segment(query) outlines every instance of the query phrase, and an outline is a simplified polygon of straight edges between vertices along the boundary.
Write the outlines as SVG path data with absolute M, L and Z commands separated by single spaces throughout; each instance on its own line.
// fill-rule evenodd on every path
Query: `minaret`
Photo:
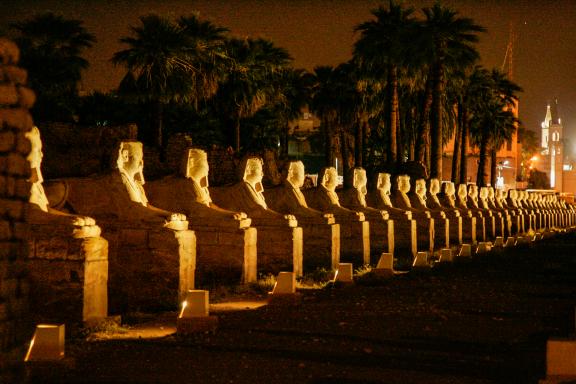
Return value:
M 548 170 L 550 182 L 550 187 L 559 191 L 562 191 L 563 185 L 563 152 L 562 147 L 563 127 L 558 112 L 558 100 L 556 97 L 553 103 L 548 103 L 546 117 L 542 125 L 542 155 L 548 155 Z

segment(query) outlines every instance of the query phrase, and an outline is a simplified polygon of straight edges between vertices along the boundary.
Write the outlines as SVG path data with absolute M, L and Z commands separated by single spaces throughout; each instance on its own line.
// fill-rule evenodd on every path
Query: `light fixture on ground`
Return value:
M 206 290 L 188 290 L 185 295 L 185 299 L 182 304 L 182 308 L 177 320 L 177 333 L 180 335 L 203 332 L 212 332 L 216 330 L 218 320 L 217 316 L 213 316 L 209 315 L 209 292 Z
M 449 248 L 443 248 L 440 252 L 440 257 L 439 262 L 443 263 L 448 262 L 453 262 L 453 253 L 451 249 Z
M 335 277 L 335 282 L 344 283 L 352 283 L 353 281 L 353 264 L 351 263 L 339 263 L 338 269 L 337 269 Z
M 470 244 L 462 244 L 458 257 L 471 257 L 472 255 L 472 249 Z
M 426 268 L 430 267 L 429 263 L 428 262 L 428 253 L 426 252 L 417 252 L 416 256 L 413 262 L 413 268 Z
M 511 247 L 516 245 L 516 238 L 513 236 L 509 236 L 507 239 L 505 245 L 504 243 L 504 247 Z
M 48 324 L 38 324 L 36 328 L 35 332 L 24 360 L 27 362 L 32 361 L 56 361 L 64 358 L 65 350 L 65 325 L 63 324 L 58 325 Z
M 503 237 L 501 236 L 497 236 L 495 239 L 493 246 L 496 247 L 502 247 L 504 244 Z
M 394 267 L 393 269 L 394 258 L 392 253 L 382 253 L 375 269 L 373 269 L 374 273 L 378 276 L 383 277 L 390 277 L 394 275 Z
M 300 294 L 296 292 L 296 274 L 293 272 L 280 272 L 277 277 L 276 282 L 272 291 L 268 295 L 268 304 L 294 304 L 300 302 Z

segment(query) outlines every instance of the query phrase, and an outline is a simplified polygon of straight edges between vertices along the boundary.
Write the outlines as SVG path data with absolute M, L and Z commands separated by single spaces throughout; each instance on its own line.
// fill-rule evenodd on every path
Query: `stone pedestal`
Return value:
M 366 221 L 340 221 L 340 235 L 341 251 L 340 260 L 346 262 L 350 262 L 357 265 L 368 264 L 370 263 L 370 224 Z
M 71 226 L 47 224 L 31 225 L 29 244 L 29 257 L 27 263 L 30 274 L 31 294 L 36 313 L 44 320 L 55 321 L 81 321 L 93 323 L 103 320 L 108 316 L 108 242 L 101 237 L 77 239 L 71 236 Z
M 341 247 L 340 232 L 340 224 L 322 224 L 308 223 L 305 218 L 298 220 L 303 232 L 303 267 L 304 271 L 312 271 L 317 268 L 324 268 L 330 270 L 336 269 L 340 261 Z
M 197 255 L 196 270 L 196 278 L 199 283 L 217 282 L 248 283 L 257 281 L 257 238 L 259 234 L 255 228 L 240 229 L 203 226 L 199 224 L 190 225 L 196 235 L 196 251 Z
M 186 292 L 194 288 L 195 282 L 196 256 L 196 237 L 194 232 L 190 230 L 175 231 L 162 228 L 155 229 L 133 228 L 133 223 L 117 221 L 112 223 L 101 220 L 99 222 L 109 241 L 109 272 L 110 280 L 109 287 L 111 312 L 168 310 L 176 308 Z

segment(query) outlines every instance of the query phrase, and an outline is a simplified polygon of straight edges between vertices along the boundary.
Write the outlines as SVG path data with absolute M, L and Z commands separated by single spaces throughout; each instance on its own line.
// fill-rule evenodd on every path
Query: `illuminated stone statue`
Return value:
M 43 187 L 43 178 L 41 170 L 41 164 L 43 156 L 40 133 L 37 127 L 33 127 L 33 129 L 25 135 L 31 142 L 31 151 L 28 158 L 31 168 L 31 186 L 29 202 L 31 203 L 28 214 L 29 221 L 36 224 L 49 223 L 69 225 L 73 236 L 78 238 L 97 237 L 101 234 L 100 228 L 95 224 L 95 220 L 91 217 L 71 214 L 53 209 L 50 206 Z
M 366 195 L 366 202 L 368 206 L 381 210 L 385 210 L 394 222 L 394 236 L 395 254 L 402 253 L 406 253 L 413 257 L 416 257 L 417 251 L 417 221 L 412 219 L 412 212 L 403 210 L 393 207 L 390 197 L 391 191 L 391 175 L 388 173 L 379 173 L 373 187 L 369 189 Z
M 146 184 L 146 190 L 150 200 L 160 207 L 172 211 L 182 212 L 187 215 L 190 227 L 195 231 L 197 239 L 197 279 L 207 282 L 216 279 L 233 282 L 254 282 L 257 278 L 257 237 L 256 228 L 250 227 L 251 221 L 244 212 L 237 212 L 224 209 L 216 205 L 212 200 L 208 186 L 208 177 L 209 167 L 206 152 L 196 148 L 188 148 L 184 153 L 181 164 L 180 171 L 177 175 L 171 176 Z
M 74 309 L 80 307 L 77 314 L 71 313 L 67 315 L 73 318 L 80 318 L 85 322 L 94 324 L 105 319 L 108 312 L 108 296 L 107 292 L 108 272 L 108 242 L 100 236 L 100 228 L 92 217 L 71 214 L 50 208 L 43 186 L 43 179 L 41 171 L 41 164 L 43 156 L 40 132 L 36 126 L 25 135 L 30 141 L 31 149 L 28 159 L 31 169 L 31 187 L 27 220 L 30 224 L 31 257 L 28 266 L 32 283 L 36 286 L 39 295 L 45 295 L 45 300 L 56 305 L 63 305 Z M 81 292 L 77 294 L 78 282 L 74 282 L 67 288 L 67 277 L 61 273 L 65 270 L 70 270 L 82 276 Z M 59 292 L 58 297 L 49 297 L 51 293 L 65 288 L 64 292 Z M 77 297 L 82 297 L 82 302 L 78 303 Z M 54 268 L 63 268 L 59 273 Z M 64 316 L 61 312 L 55 316 Z M 60 312 L 63 308 L 55 308 Z
M 476 239 L 479 241 L 486 241 L 486 225 L 485 218 L 482 213 L 482 212 L 472 206 L 468 199 L 468 189 L 466 184 L 459 184 L 457 190 L 456 207 L 462 211 L 466 212 L 476 218 Z
M 416 179 L 413 192 L 407 194 L 410 200 L 410 204 L 413 209 L 423 212 L 427 212 L 434 220 L 435 236 L 435 245 L 440 248 L 445 248 L 450 246 L 450 222 L 443 210 L 432 210 L 426 205 L 427 196 L 426 179 Z M 457 231 L 456 233 L 457 237 L 457 242 L 461 237 Z M 460 222 L 456 221 L 456 225 L 454 226 L 458 232 L 458 223 Z
M 453 215 L 456 217 L 460 217 L 462 225 L 462 241 L 469 244 L 476 244 L 476 238 L 477 232 L 476 225 L 476 219 L 468 209 L 463 209 L 456 206 L 455 187 L 453 182 L 444 182 L 442 185 L 441 192 L 434 195 L 434 193 L 430 193 L 431 198 L 430 199 L 432 204 L 438 203 L 441 207 L 449 211 L 457 212 L 459 216 Z M 435 190 L 436 188 L 432 186 L 432 178 L 431 185 L 431 189 Z
M 319 173 L 318 179 L 319 183 L 317 187 L 305 190 L 305 196 L 309 206 L 322 212 L 333 214 L 336 220 L 340 225 L 341 237 L 341 259 L 366 264 L 370 262 L 370 228 L 369 224 L 365 219 L 364 213 L 348 209 L 341 206 L 336 190 L 338 182 L 338 176 L 335 167 L 324 167 Z
M 125 310 L 132 308 L 158 308 L 160 302 L 169 308 L 174 308 L 189 290 L 194 288 L 196 261 L 196 238 L 194 232 L 188 229 L 188 222 L 185 215 L 158 208 L 150 203 L 144 189 L 145 181 L 143 175 L 144 164 L 142 143 L 134 141 L 124 141 L 119 143 L 116 151 L 112 171 L 95 177 L 65 180 L 69 186 L 67 204 L 75 212 L 89 215 L 95 217 L 106 232 L 113 233 L 114 237 L 109 238 L 110 248 L 110 276 L 111 304 L 114 309 Z
M 249 157 L 244 160 L 240 171 L 241 181 L 231 187 L 212 188 L 212 195 L 214 200 L 218 205 L 230 210 L 245 212 L 252 221 L 252 225 L 258 229 L 258 271 L 266 273 L 276 273 L 291 269 L 298 275 L 303 274 L 303 257 L 302 228 L 298 224 L 295 216 L 290 214 L 282 214 L 269 208 L 264 195 L 264 189 L 262 184 L 263 174 L 263 162 L 261 158 L 255 157 Z
M 301 190 L 303 186 L 305 178 L 304 164 L 300 161 L 290 161 L 287 165 L 283 182 L 280 186 L 266 190 L 264 194 L 269 207 L 278 212 L 295 216 L 303 230 L 304 238 L 304 269 L 312 269 L 320 267 L 333 269 L 337 268 L 340 258 L 340 225 L 336 223 L 333 213 L 325 213 L 309 207 Z
M 493 238 L 500 236 L 504 237 L 506 235 L 505 228 L 505 216 L 499 211 L 491 208 L 489 202 L 489 187 L 481 187 L 479 191 L 478 200 L 478 205 L 481 210 L 488 216 L 486 217 L 491 217 L 494 224 Z
M 440 181 L 436 178 L 429 179 L 429 187 L 426 192 L 425 204 L 428 209 L 434 212 L 442 212 L 449 221 L 450 227 L 450 241 L 456 244 L 462 244 L 463 221 L 459 211 L 455 209 L 451 209 L 443 206 L 440 202 L 438 195 L 440 192 Z
M 339 192 L 339 199 L 342 206 L 354 211 L 363 213 L 370 224 L 370 241 L 372 254 L 380 256 L 382 252 L 394 253 L 395 246 L 394 227 L 394 221 L 390 219 L 387 211 L 382 209 L 378 209 L 368 206 L 366 201 L 367 189 L 367 179 L 366 172 L 363 168 L 357 167 L 352 170 L 353 174 L 353 184 L 352 188 Z

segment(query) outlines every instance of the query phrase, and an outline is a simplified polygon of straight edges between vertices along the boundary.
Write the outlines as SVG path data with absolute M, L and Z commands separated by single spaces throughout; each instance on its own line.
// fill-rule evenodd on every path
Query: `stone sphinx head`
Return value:
M 362 168 L 358 167 L 353 169 L 353 187 L 357 190 L 363 195 L 367 195 L 367 190 L 366 186 L 367 184 L 367 180 L 366 171 Z
M 488 197 L 489 196 L 488 187 L 481 187 L 480 190 L 479 194 L 479 198 L 482 200 L 486 200 Z
M 27 132 L 25 135 L 30 141 L 31 149 L 27 159 L 29 161 L 32 172 L 30 180 L 34 186 L 31 188 L 29 202 L 37 205 L 44 211 L 48 211 L 48 200 L 45 194 L 44 190 L 41 186 L 43 179 L 41 172 L 41 165 L 43 156 L 41 139 L 39 130 L 37 127 L 33 127 L 31 131 Z
M 410 176 L 406 175 L 398 175 L 396 178 L 397 183 L 397 187 L 400 192 L 405 193 L 405 194 L 409 192 L 411 187 L 410 184 Z
M 143 184 L 144 184 L 143 168 L 144 164 L 143 157 L 143 146 L 141 142 L 131 141 L 125 141 L 120 143 L 117 161 L 117 168 L 122 172 L 126 174 L 131 178 Z
M 262 159 L 255 157 L 251 157 L 246 160 L 243 177 L 244 181 L 253 186 L 257 193 L 263 191 L 262 181 L 263 175 L 263 163 Z
M 431 178 L 429 182 L 429 190 L 430 194 L 435 195 L 437 195 L 440 191 L 440 183 L 438 179 L 436 178 Z
M 288 165 L 286 180 L 296 188 L 300 188 L 304 185 L 305 175 L 305 171 L 304 164 L 300 161 L 290 161 Z
M 391 183 L 391 175 L 388 173 L 380 173 L 378 174 L 377 185 L 377 190 L 386 195 L 390 195 Z
M 517 196 L 517 191 L 514 189 L 510 189 L 508 192 L 508 198 L 512 201 L 516 201 L 518 194 Z
M 426 200 L 426 190 L 427 192 L 426 185 L 426 180 L 424 179 L 417 179 L 415 183 L 415 192 L 422 200 Z
M 466 199 L 468 195 L 468 190 L 466 184 L 459 184 L 458 189 L 458 198 L 463 201 L 466 201 Z
M 198 183 L 202 187 L 208 187 L 208 177 L 209 167 L 206 152 L 200 149 L 193 148 L 187 150 L 184 157 L 185 158 L 184 165 L 184 176 L 193 180 Z
M 493 187 L 487 187 L 488 191 L 488 199 L 493 200 L 495 199 L 495 191 Z
M 328 190 L 334 192 L 338 184 L 338 177 L 336 169 L 333 167 L 327 167 L 322 169 L 319 175 L 319 179 L 322 186 Z

